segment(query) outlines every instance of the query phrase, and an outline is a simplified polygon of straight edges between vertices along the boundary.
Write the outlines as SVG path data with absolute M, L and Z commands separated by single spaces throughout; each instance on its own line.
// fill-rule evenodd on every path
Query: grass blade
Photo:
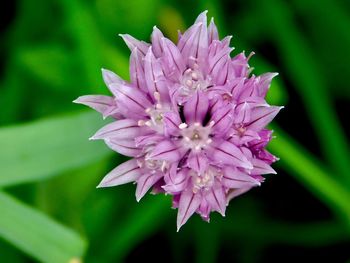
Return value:
M 4 192 L 0 192 L 0 236 L 36 259 L 42 262 L 50 262 L 55 263 L 70 262 L 81 257 L 84 253 L 86 245 L 85 241 L 77 234 L 71 230 L 59 224 L 52 220 L 47 216 L 15 199 Z
M 88 139 L 98 128 L 102 126 L 102 122 L 96 114 L 92 113 L 81 113 L 63 117 L 58 117 L 45 120 L 36 121 L 28 124 L 12 126 L 0 129 L 0 187 L 8 186 L 23 183 L 37 181 L 57 175 L 67 170 L 80 167 L 92 162 L 98 161 L 112 153 L 102 142 L 89 142 Z

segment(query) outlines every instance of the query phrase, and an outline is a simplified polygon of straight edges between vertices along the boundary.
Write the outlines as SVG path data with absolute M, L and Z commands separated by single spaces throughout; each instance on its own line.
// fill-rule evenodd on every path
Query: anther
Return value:
M 185 123 L 181 123 L 178 127 L 181 129 L 184 129 L 188 127 L 189 126 Z

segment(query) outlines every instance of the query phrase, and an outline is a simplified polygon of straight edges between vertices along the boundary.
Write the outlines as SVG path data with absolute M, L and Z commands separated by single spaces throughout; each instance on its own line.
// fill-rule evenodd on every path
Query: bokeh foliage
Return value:
M 156 233 L 162 232 L 170 243 L 173 262 L 185 262 L 188 243 L 195 247 L 194 257 L 196 262 L 216 262 L 223 244 L 239 238 L 239 260 L 243 262 L 256 262 L 264 248 L 277 243 L 310 247 L 326 245 L 350 240 L 350 176 L 348 166 L 350 159 L 347 137 L 336 111 L 335 102 L 349 103 L 349 84 L 344 80 L 350 73 L 347 61 L 350 57 L 350 5 L 345 2 L 328 0 L 292 1 L 273 0 L 259 1 L 240 1 L 241 11 L 231 18 L 229 8 L 235 9 L 235 3 L 210 0 L 196 1 L 148 0 L 96 0 L 92 1 L 74 0 L 18 0 L 14 16 L 1 37 L 1 53 L 5 60 L 0 82 L 1 93 L 0 140 L 0 262 L 28 262 L 28 256 L 36 261 L 49 262 L 121 262 L 140 244 Z M 128 80 L 128 51 L 121 39 L 116 37 L 117 33 L 128 33 L 147 41 L 155 23 L 171 39 L 176 40 L 177 29 L 184 30 L 204 8 L 209 10 L 209 16 L 214 16 L 221 34 L 234 34 L 233 43 L 237 50 L 253 50 L 256 44 L 266 41 L 276 48 L 279 64 L 286 75 L 274 80 L 268 98 L 269 103 L 288 106 L 288 91 L 292 90 L 301 100 L 306 119 L 311 125 L 320 150 L 310 149 L 289 134 L 289 127 L 273 125 L 276 137 L 269 146 L 270 150 L 281 158 L 276 169 L 294 178 L 332 212 L 332 219 L 305 223 L 293 223 L 269 217 L 264 211 L 264 203 L 249 196 L 233 201 L 225 219 L 215 215 L 209 225 L 194 217 L 179 234 L 175 233 L 175 211 L 170 209 L 170 197 L 147 195 L 138 205 L 134 199 L 132 185 L 121 186 L 117 189 L 94 189 L 104 174 L 126 158 L 111 152 L 101 142 L 88 142 L 88 138 L 104 123 L 98 115 L 70 102 L 82 94 L 107 94 L 99 69 L 109 68 Z M 256 74 L 268 71 L 279 71 L 268 58 L 259 53 L 252 61 Z

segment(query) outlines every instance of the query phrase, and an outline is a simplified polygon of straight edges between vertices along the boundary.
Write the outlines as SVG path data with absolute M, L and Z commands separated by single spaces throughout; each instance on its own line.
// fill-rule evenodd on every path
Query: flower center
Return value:
M 150 153 L 148 152 L 143 160 L 138 160 L 138 163 L 139 167 L 144 168 L 150 169 L 152 173 L 154 173 L 158 170 L 159 171 L 165 172 L 168 168 L 169 164 L 167 161 L 162 160 L 150 159 L 149 157 Z
M 210 166 L 205 172 L 201 174 L 193 171 L 193 169 L 190 173 L 191 178 L 192 176 L 193 189 L 192 189 L 194 193 L 196 193 L 200 190 L 202 189 L 207 190 L 214 184 L 214 181 L 215 177 L 220 176 L 220 171 L 219 171 L 213 167 Z
M 186 125 L 188 124 L 182 123 L 180 126 L 182 138 L 182 142 L 184 146 L 185 147 L 192 150 L 197 151 L 199 151 L 204 148 L 209 144 L 213 141 L 210 137 L 211 125 L 204 127 L 199 123 L 195 123 L 189 126 Z
M 188 69 L 184 71 L 181 81 L 181 95 L 186 96 L 190 95 L 196 91 L 199 90 L 205 90 L 210 84 L 208 80 L 204 78 L 202 72 L 197 69 L 188 68 Z
M 163 104 L 160 103 L 160 96 L 158 92 L 155 92 L 154 95 L 157 101 L 157 103 L 152 107 L 146 109 L 146 112 L 149 116 L 149 120 L 145 121 L 146 120 L 141 120 L 139 121 L 139 125 L 141 126 L 145 125 L 162 134 L 164 125 L 163 122 L 163 117 L 164 113 L 168 112 L 170 109 L 169 105 Z

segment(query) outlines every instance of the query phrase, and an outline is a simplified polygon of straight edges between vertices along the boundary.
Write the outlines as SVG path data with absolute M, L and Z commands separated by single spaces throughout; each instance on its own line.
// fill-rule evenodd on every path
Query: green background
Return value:
M 73 0 L 19 0 L 2 13 L 0 100 L 0 262 L 120 262 L 138 260 L 151 260 L 155 262 L 264 262 L 302 260 L 337 262 L 350 262 L 350 209 L 350 185 L 348 136 L 349 132 L 350 66 L 350 5 L 349 1 L 315 0 L 216 1 L 134 0 L 97 0 L 93 1 Z M 98 114 L 72 102 L 76 97 L 86 94 L 109 94 L 101 79 L 100 67 L 110 69 L 127 79 L 129 51 L 117 33 L 128 33 L 147 42 L 153 26 L 157 25 L 170 38 L 175 41 L 178 29 L 183 30 L 191 24 L 199 13 L 207 9 L 218 25 L 220 36 L 233 35 L 234 54 L 243 50 L 257 52 L 250 62 L 256 75 L 270 70 L 281 73 L 273 82 L 268 98 L 270 104 L 287 105 L 271 127 L 275 130 L 276 137 L 268 148 L 281 159 L 274 167 L 279 174 L 268 177 L 264 185 L 230 202 L 226 218 L 213 213 L 210 224 L 201 221 L 198 215 L 194 217 L 176 234 L 176 211 L 171 209 L 171 197 L 146 195 L 138 204 L 134 196 L 135 186 L 131 184 L 109 189 L 94 188 L 107 172 L 126 159 L 109 150 L 102 142 L 88 141 L 89 137 L 105 123 Z

